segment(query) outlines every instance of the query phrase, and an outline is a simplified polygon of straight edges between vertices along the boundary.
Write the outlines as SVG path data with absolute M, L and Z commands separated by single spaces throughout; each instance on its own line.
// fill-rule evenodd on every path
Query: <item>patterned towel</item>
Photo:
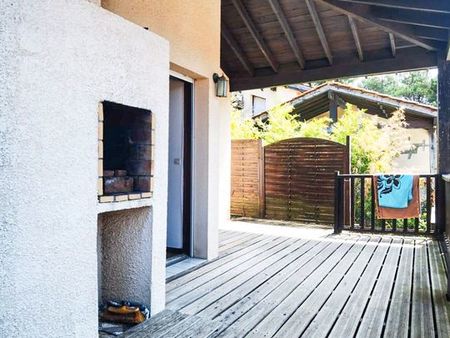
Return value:
M 379 206 L 381 207 L 390 208 L 402 209 L 406 208 L 409 204 L 413 197 L 413 175 L 379 175 L 377 178 L 377 190 Z
M 405 175 L 379 175 L 373 177 L 373 185 L 376 190 L 375 198 L 376 214 L 377 219 L 401 219 L 416 218 L 420 217 L 420 211 L 419 176 Z M 406 179 L 400 179 L 400 176 L 406 176 Z

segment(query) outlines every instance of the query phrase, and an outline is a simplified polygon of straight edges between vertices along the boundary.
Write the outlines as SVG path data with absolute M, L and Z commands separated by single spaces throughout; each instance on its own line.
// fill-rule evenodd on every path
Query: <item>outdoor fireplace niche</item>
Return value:
M 151 111 L 106 101 L 101 103 L 99 112 L 99 202 L 109 202 L 130 200 L 151 197 L 152 187 L 153 151 L 152 135 L 153 135 Z

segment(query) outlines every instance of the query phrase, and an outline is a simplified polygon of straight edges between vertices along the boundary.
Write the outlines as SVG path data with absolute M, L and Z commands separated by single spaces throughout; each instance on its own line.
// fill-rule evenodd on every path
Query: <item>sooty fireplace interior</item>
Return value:
M 152 189 L 152 173 L 153 169 L 152 114 L 149 110 L 141 109 L 106 101 L 101 104 L 99 115 L 99 194 L 100 202 L 109 202 L 150 197 Z

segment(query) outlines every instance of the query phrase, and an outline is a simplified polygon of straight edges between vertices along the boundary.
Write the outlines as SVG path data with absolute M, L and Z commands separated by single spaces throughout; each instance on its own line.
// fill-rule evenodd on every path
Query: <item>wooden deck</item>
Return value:
M 303 235 L 286 237 L 230 231 L 221 231 L 220 258 L 167 283 L 167 310 L 128 332 L 126 337 L 340 337 L 450 337 L 450 303 L 445 300 L 446 277 L 442 256 L 437 242 L 426 238 L 373 235 L 358 235 L 345 233 L 340 235 L 308 236 Z

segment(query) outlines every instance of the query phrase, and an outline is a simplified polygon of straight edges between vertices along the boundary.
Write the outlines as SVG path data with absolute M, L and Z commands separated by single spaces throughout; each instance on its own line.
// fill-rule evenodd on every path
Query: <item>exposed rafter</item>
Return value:
M 395 58 L 396 54 L 396 45 L 395 38 L 394 34 L 390 33 L 389 32 L 389 37 L 391 49 L 392 54 Z
M 346 2 L 365 4 L 393 8 L 399 8 L 427 12 L 450 13 L 450 2 L 443 0 L 380 0 L 340 0 Z
M 396 51 L 400 49 L 412 48 L 416 48 L 418 46 L 411 44 L 409 45 L 396 45 Z
M 358 29 L 355 20 L 350 16 L 348 16 L 349 23 L 351 30 L 353 36 L 360 61 L 364 61 L 364 57 L 361 42 L 359 36 Z
M 279 72 L 275 74 L 269 70 L 256 69 L 254 77 L 238 78 L 232 78 L 230 81 L 232 91 L 268 87 L 293 83 L 300 83 L 328 79 L 332 79 L 347 76 L 354 76 L 420 69 L 435 67 L 437 63 L 436 53 L 431 53 L 421 48 L 415 47 L 406 49 L 398 49 L 397 54 L 395 58 L 385 58 L 374 59 L 367 51 L 365 62 L 355 61 L 354 58 L 350 59 L 341 59 L 336 58 L 334 65 L 331 67 L 307 68 L 303 70 L 287 66 L 280 66 Z
M 399 9 L 394 9 L 375 7 L 372 10 L 374 15 L 384 21 L 400 23 L 421 26 L 438 28 L 449 29 L 450 27 L 450 14 L 442 13 L 431 13 L 407 10 Z
M 412 26 L 414 32 L 416 36 L 420 38 L 438 41 L 442 41 L 446 42 L 448 38 L 448 31 L 446 30 L 428 27 L 418 26 Z
M 298 63 L 302 69 L 305 67 L 305 61 L 303 55 L 294 35 L 291 29 L 284 13 L 280 5 L 278 0 L 268 0 L 268 1 L 272 8 L 285 34 L 289 44 L 295 56 Z
M 373 14 L 369 5 L 350 3 L 337 0 L 315 0 L 328 5 L 332 8 L 340 12 L 354 17 L 371 24 L 389 33 L 392 33 L 401 38 L 425 49 L 434 51 L 437 49 L 434 44 L 426 40 L 419 38 L 415 35 L 413 30 L 410 26 L 381 20 L 375 16 Z
M 243 66 L 249 74 L 249 75 L 253 76 L 254 72 L 253 68 L 246 57 L 236 41 L 223 22 L 222 21 L 221 28 L 221 35 L 226 42 L 239 60 Z
M 305 0 L 307 6 L 312 19 L 316 30 L 323 48 L 329 62 L 331 64 L 333 63 L 333 59 L 331 51 L 324 31 L 318 14 L 316 8 L 315 4 L 313 0 Z
M 245 25 L 254 39 L 262 53 L 273 70 L 276 72 L 278 68 L 278 63 L 260 34 L 256 27 L 247 10 L 243 4 L 241 0 L 231 0 L 235 8 L 242 19 Z

